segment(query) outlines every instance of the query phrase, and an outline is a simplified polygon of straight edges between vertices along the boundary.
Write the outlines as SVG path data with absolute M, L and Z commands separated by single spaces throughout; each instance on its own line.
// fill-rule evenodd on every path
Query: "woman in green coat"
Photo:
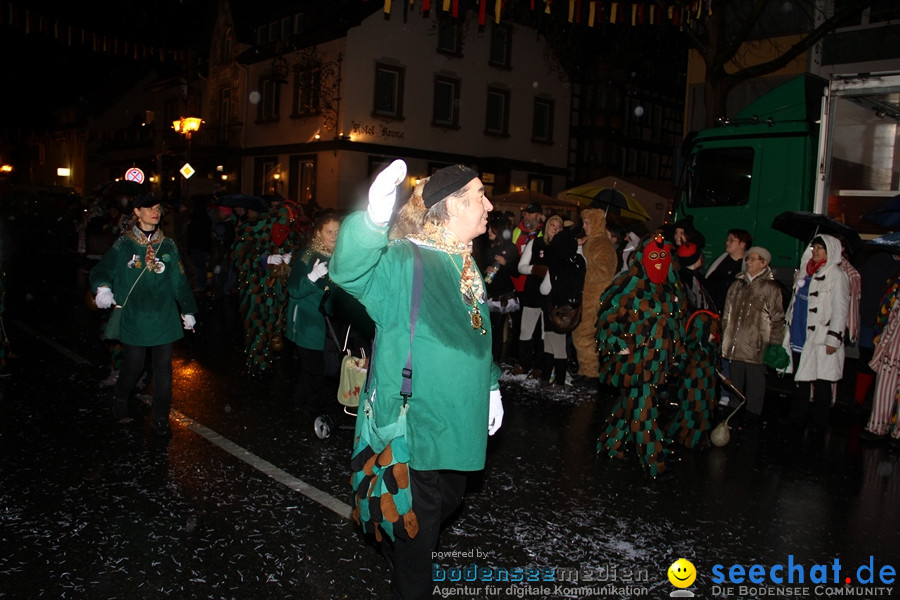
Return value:
M 335 212 L 327 211 L 315 218 L 312 240 L 293 264 L 288 284 L 289 303 L 287 316 L 286 337 L 296 345 L 300 360 L 300 378 L 294 393 L 294 401 L 302 411 L 314 417 L 321 413 L 325 407 L 324 380 L 325 372 L 324 349 L 326 334 L 326 324 L 320 306 L 330 313 L 330 293 L 326 298 L 326 293 L 329 289 L 328 264 L 333 254 L 341 221 Z
M 197 305 L 185 276 L 179 253 L 174 241 L 166 237 L 158 227 L 161 216 L 160 202 L 154 194 L 135 197 L 133 204 L 134 221 L 90 272 L 90 285 L 96 292 L 95 300 L 98 307 L 104 309 L 115 306 L 114 311 L 120 311 L 118 338 L 123 344 L 124 363 L 114 390 L 112 409 L 114 418 L 121 422 L 127 421 L 127 399 L 143 369 L 146 350 L 151 349 L 153 385 L 153 414 L 155 430 L 160 435 L 171 434 L 168 418 L 171 401 L 173 343 L 184 336 L 181 328 L 193 330 Z

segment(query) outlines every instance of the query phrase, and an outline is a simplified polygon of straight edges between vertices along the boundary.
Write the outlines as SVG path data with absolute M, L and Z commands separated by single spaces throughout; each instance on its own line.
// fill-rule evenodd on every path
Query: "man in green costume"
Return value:
M 153 385 L 152 411 L 156 433 L 165 436 L 171 432 L 168 420 L 171 401 L 173 343 L 183 337 L 182 328 L 193 331 L 197 306 L 186 277 L 175 242 L 164 235 L 159 226 L 161 207 L 156 195 L 146 194 L 135 198 L 133 205 L 134 220 L 90 273 L 91 288 L 96 290 L 95 302 L 99 308 L 121 311 L 119 338 L 123 346 L 124 363 L 116 383 L 112 403 L 113 417 L 120 422 L 128 421 L 127 406 L 128 398 L 143 369 L 146 350 L 151 349 Z
M 390 237 L 388 227 L 393 211 L 397 186 L 405 180 L 406 164 L 398 159 L 379 174 L 370 187 L 368 209 L 351 215 L 344 221 L 330 266 L 330 279 L 361 301 L 376 324 L 376 343 L 365 406 L 360 405 L 357 427 L 368 424 L 384 428 L 405 417 L 408 452 L 408 484 L 399 487 L 411 489 L 411 509 L 385 511 L 381 527 L 393 541 L 384 539 L 381 544 L 391 566 L 393 597 L 406 600 L 432 597 L 431 553 L 437 546 L 441 523 L 461 504 L 467 474 L 484 468 L 487 438 L 500 428 L 503 412 L 498 383 L 499 371 L 492 359 L 489 312 L 482 277 L 471 255 L 471 241 L 486 230 L 488 212 L 493 208 L 475 171 L 459 164 L 443 169 L 418 186 L 399 212 Z M 423 275 L 420 306 L 412 342 L 410 334 L 410 312 L 415 244 L 420 248 Z M 407 401 L 401 395 L 404 366 L 411 350 L 413 395 Z M 384 449 L 373 443 L 370 452 L 381 453 Z

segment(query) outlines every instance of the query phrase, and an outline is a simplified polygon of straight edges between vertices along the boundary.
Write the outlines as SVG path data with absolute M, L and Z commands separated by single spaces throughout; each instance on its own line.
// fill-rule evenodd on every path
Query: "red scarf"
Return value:
M 815 263 L 811 258 L 806 266 L 806 270 L 807 276 L 811 276 L 822 266 L 827 262 L 827 258 Z

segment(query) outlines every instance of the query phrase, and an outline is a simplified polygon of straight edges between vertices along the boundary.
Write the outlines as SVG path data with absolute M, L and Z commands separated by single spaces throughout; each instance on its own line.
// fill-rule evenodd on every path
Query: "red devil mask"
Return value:
M 642 260 L 642 264 L 650 281 L 656 284 L 662 284 L 667 278 L 671 263 L 671 249 L 669 245 L 665 243 L 661 235 L 657 235 L 654 239 L 650 241 L 644 249 Z

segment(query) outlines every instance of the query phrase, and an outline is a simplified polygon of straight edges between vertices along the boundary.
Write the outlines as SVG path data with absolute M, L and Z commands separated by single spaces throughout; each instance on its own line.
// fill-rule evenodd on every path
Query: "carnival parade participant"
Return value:
M 100 309 L 112 308 L 121 313 L 118 339 L 122 342 L 124 362 L 114 388 L 112 411 L 115 420 L 127 421 L 129 396 L 143 369 L 146 350 L 151 352 L 153 387 L 152 413 L 156 433 L 165 436 L 171 432 L 168 420 L 172 393 L 172 365 L 173 343 L 184 336 L 182 329 L 194 330 L 197 306 L 186 277 L 176 244 L 158 228 L 162 207 L 154 194 L 135 197 L 133 204 L 134 223 L 113 245 L 90 272 L 90 287 L 96 291 L 95 302 Z
M 315 417 L 323 411 L 326 400 L 324 347 L 327 333 L 325 318 L 319 309 L 322 302 L 329 303 L 330 295 L 328 272 L 328 263 L 334 251 L 340 227 L 340 218 L 332 211 L 328 211 L 316 217 L 311 242 L 292 263 L 292 268 L 287 287 L 289 296 L 286 331 L 286 337 L 296 345 L 300 361 L 300 377 L 294 393 L 294 404 L 309 416 Z
M 603 295 L 598 316 L 597 342 L 600 354 L 600 380 L 620 390 L 619 399 L 609 417 L 597 445 L 598 452 L 619 458 L 623 457 L 627 445 L 633 443 L 641 463 L 651 478 L 666 472 L 663 435 L 658 425 L 657 389 L 664 385 L 676 359 L 684 354 L 685 300 L 679 290 L 676 271 L 672 267 L 671 245 L 665 243 L 660 233 L 644 241 L 629 264 L 629 269 L 618 277 Z
M 406 164 L 398 159 L 379 174 L 370 186 L 367 210 L 350 215 L 344 220 L 329 271 L 332 280 L 361 301 L 376 324 L 375 350 L 369 369 L 370 384 L 360 403 L 357 419 L 356 445 L 351 462 L 356 495 L 355 518 L 379 539 L 391 569 L 393 597 L 407 600 L 432 597 L 431 554 L 437 547 L 442 522 L 462 503 L 467 474 L 484 468 L 487 438 L 501 426 L 503 412 L 498 382 L 499 371 L 491 357 L 490 321 L 483 280 L 471 255 L 471 240 L 485 232 L 491 204 L 484 194 L 484 187 L 476 172 L 462 165 L 446 166 L 415 187 L 412 197 L 400 211 L 393 235 L 402 238 L 389 242 L 388 224 L 392 216 L 397 186 L 405 180 Z M 414 272 L 419 272 L 420 292 L 413 294 Z M 375 472 L 384 477 L 385 488 L 370 488 L 383 479 L 370 477 Z M 405 392 L 403 382 L 408 374 L 412 395 Z

